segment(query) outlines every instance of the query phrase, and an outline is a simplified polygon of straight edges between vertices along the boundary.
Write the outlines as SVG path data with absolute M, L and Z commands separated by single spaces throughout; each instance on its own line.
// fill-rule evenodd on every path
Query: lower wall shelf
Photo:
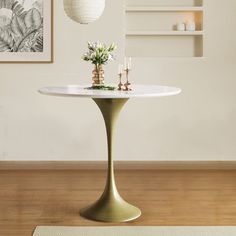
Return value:
M 202 31 L 129 31 L 125 33 L 127 34 L 125 35 L 130 36 L 163 36 L 173 36 L 195 36 L 202 35 L 205 33 Z
M 195 35 L 191 34 L 187 35 L 177 35 L 162 33 L 164 34 L 154 34 L 148 35 L 144 34 L 142 35 L 138 34 L 126 35 L 126 55 L 132 57 L 191 57 L 203 57 L 203 34 Z
M 126 8 L 126 12 L 173 12 L 171 11 L 178 12 L 196 12 L 203 11 L 203 7 L 202 6 L 198 6 L 186 7 L 188 6 L 180 7 L 182 6 L 174 7 L 175 6 L 169 7 L 165 7 L 147 6 L 127 6 Z

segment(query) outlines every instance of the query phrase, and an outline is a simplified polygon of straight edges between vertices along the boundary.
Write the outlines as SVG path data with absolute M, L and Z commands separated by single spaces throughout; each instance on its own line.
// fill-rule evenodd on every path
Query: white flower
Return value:
M 93 42 L 88 42 L 88 47 L 89 51 L 83 55 L 82 59 L 86 61 L 91 61 L 93 65 L 94 64 L 98 65 L 107 64 L 109 60 L 114 60 L 115 57 L 110 53 L 116 49 L 116 46 L 113 42 L 111 45 L 107 46 L 104 44 L 99 42 L 91 43 Z

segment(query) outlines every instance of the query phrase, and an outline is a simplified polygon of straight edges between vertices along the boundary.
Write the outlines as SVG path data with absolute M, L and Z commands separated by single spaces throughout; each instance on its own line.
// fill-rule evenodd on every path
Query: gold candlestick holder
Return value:
M 127 91 L 132 91 L 131 84 L 129 81 L 129 74 L 131 70 L 128 68 L 125 69 L 126 77 L 126 83 L 124 85 L 124 90 Z
M 122 82 L 122 73 L 117 74 L 119 75 L 119 79 L 118 90 L 120 91 L 124 90 L 124 84 Z

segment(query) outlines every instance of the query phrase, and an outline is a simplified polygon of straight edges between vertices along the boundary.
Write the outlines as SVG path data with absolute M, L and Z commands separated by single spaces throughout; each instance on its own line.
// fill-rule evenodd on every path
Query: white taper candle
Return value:
M 131 70 L 132 64 L 132 60 L 131 56 L 128 60 L 128 64 L 127 67 L 130 71 Z
M 125 56 L 124 61 L 124 70 L 128 69 L 127 68 L 127 58 Z

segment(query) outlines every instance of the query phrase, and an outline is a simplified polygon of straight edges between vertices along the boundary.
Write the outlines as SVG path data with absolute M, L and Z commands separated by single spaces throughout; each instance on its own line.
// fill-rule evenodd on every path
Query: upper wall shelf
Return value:
M 202 7 L 164 7 L 146 6 L 127 6 L 126 8 L 126 12 L 200 12 L 204 10 L 204 8 Z

